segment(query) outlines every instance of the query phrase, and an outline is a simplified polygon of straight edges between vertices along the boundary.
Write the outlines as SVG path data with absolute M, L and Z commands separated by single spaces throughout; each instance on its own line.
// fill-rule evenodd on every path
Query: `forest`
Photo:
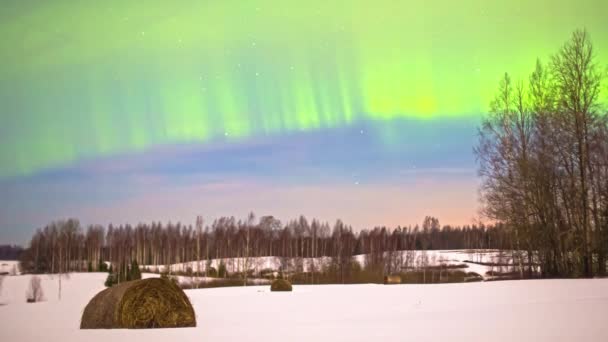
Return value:
M 209 225 L 205 225 L 202 217 L 198 217 L 194 226 L 177 223 L 160 223 L 112 226 L 91 225 L 83 229 L 77 219 L 56 221 L 37 231 L 32 238 L 29 247 L 21 257 L 22 269 L 35 273 L 62 273 L 74 271 L 96 271 L 103 269 L 102 262 L 109 261 L 119 269 L 134 262 L 140 265 L 167 265 L 192 261 L 235 257 L 246 258 L 274 256 L 294 259 L 328 257 L 340 260 L 342 267 L 350 267 L 350 257 L 360 254 L 377 255 L 376 266 L 390 273 L 390 263 L 382 258 L 383 253 L 405 250 L 461 249 L 513 249 L 507 231 L 499 227 L 478 225 L 459 227 L 441 226 L 437 218 L 427 216 L 421 226 L 389 228 L 383 227 L 355 231 L 339 219 L 333 225 L 314 219 L 310 221 L 303 217 L 283 223 L 272 216 L 261 216 L 258 221 L 252 212 L 245 220 L 238 220 L 233 217 L 223 217 L 215 220 Z

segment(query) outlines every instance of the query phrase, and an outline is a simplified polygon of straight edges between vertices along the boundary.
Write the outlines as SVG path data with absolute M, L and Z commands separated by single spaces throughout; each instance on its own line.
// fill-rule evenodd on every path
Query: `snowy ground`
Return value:
M 15 275 L 20 274 L 19 262 L 14 260 L 0 260 L 0 275 L 2 274 L 6 274 Z
M 293 293 L 270 293 L 268 286 L 220 288 L 186 291 L 195 308 L 198 324 L 197 328 L 142 330 L 78 330 L 80 317 L 87 302 L 94 294 L 103 289 L 104 273 L 71 274 L 70 280 L 63 279 L 63 298 L 59 302 L 57 298 L 58 277 L 42 276 L 46 302 L 25 304 L 25 293 L 30 275 L 5 277 L 0 303 L 0 341 L 151 341 L 370 341 L 385 338 L 396 341 L 608 341 L 606 322 L 608 315 L 608 279 L 564 280 L 536 280 L 424 285 L 338 285 L 294 286 Z

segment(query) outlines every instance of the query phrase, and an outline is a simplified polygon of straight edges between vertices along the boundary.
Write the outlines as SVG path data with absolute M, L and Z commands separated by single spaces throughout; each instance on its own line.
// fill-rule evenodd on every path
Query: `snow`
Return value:
M 13 273 L 20 274 L 20 271 L 19 262 L 14 260 L 0 260 L 0 275 L 5 274 L 13 275 Z
M 63 293 L 61 302 L 57 297 L 57 276 L 41 276 L 46 302 L 25 304 L 25 293 L 31 275 L 5 277 L 0 302 L 0 340 L 5 341 L 150 341 L 310 341 L 368 341 L 381 339 L 423 341 L 608 341 L 605 319 L 608 315 L 608 279 L 548 280 L 534 280 L 422 285 L 295 285 L 292 293 L 271 293 L 268 286 L 237 287 L 191 290 L 185 290 L 194 305 L 197 316 L 197 328 L 138 330 L 78 330 L 81 314 L 89 299 L 102 289 L 106 273 L 79 273 L 62 280 Z

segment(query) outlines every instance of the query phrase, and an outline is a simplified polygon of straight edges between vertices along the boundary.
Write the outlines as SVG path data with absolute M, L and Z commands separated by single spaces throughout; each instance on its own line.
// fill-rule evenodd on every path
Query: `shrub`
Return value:
M 271 291 L 275 292 L 278 291 L 292 291 L 292 287 L 291 283 L 287 280 L 283 279 L 277 279 L 272 282 L 271 287 Z
M 177 284 L 183 289 L 204 288 L 231 287 L 240 287 L 244 286 L 243 279 L 235 278 L 237 279 L 223 278 L 216 279 L 194 280 L 190 282 Z M 247 279 L 247 286 L 267 285 L 271 284 L 269 280 L 263 279 Z
M 498 277 L 503 277 L 520 278 L 520 272 L 516 270 L 512 271 L 503 272 L 495 271 L 487 271 L 485 275 Z
M 208 267 L 206 272 L 206 276 L 211 277 L 217 277 L 218 275 L 218 274 L 217 270 L 213 267 Z
M 467 272 L 465 277 L 464 280 L 466 282 L 474 282 L 483 281 L 483 277 L 480 275 L 474 272 Z
M 269 268 L 265 268 L 259 271 L 259 273 L 260 277 L 267 278 L 274 278 L 274 269 Z
M 177 278 L 178 277 L 170 276 L 168 272 L 163 272 L 160 274 L 160 278 L 166 280 L 170 281 L 175 284 L 178 285 L 179 285 L 179 282 Z
M 403 283 L 417 284 L 430 283 L 449 283 L 462 282 L 479 281 L 483 279 L 480 276 L 473 272 L 466 272 L 459 270 L 445 270 L 440 273 L 438 270 L 430 270 L 418 270 L 401 273 L 401 278 Z
M 384 283 L 385 285 L 392 284 L 400 284 L 401 282 L 401 277 L 398 275 L 388 275 L 384 277 Z

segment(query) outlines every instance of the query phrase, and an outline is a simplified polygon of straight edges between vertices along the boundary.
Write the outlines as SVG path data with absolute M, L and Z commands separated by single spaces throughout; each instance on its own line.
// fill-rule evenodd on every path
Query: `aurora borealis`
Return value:
M 258 188 L 275 169 L 242 170 L 252 164 L 239 164 L 224 153 L 209 158 L 211 151 L 239 151 L 258 163 L 261 156 L 291 149 L 287 142 L 295 140 L 310 159 L 294 162 L 290 153 L 265 161 L 284 169 L 282 186 L 322 183 L 299 170 L 307 163 L 339 180 L 360 174 L 370 186 L 390 188 L 379 174 L 397 174 L 404 166 L 420 165 L 434 170 L 475 169 L 471 152 L 477 119 L 485 112 L 499 78 L 506 70 L 519 79 L 529 74 L 537 57 L 546 61 L 576 28 L 584 27 L 591 33 L 599 61 L 608 61 L 608 1 L 484 1 L 338 1 L 107 1 L 4 1 L 0 13 L 1 48 L 0 53 L 0 188 L 3 203 L 17 193 L 19 203 L 1 213 L 13 217 L 0 222 L 1 236 L 36 207 L 34 197 L 66 179 L 100 189 L 99 178 L 82 176 L 82 164 L 102 166 L 128 156 L 130 165 L 162 151 L 184 148 L 205 151 L 194 162 L 180 163 L 183 153 L 167 152 L 148 167 L 154 169 L 172 190 L 178 188 L 173 172 L 159 165 L 178 164 L 204 178 L 212 171 L 197 164 L 215 164 L 219 173 L 241 179 L 243 174 Z M 30 224 L 41 224 L 57 215 L 68 215 L 67 206 L 57 205 L 57 211 L 48 209 L 48 217 L 31 219 Z M 311 144 L 310 138 L 337 145 L 323 157 L 326 147 Z M 463 222 L 474 216 L 474 208 L 462 216 Z M 258 144 L 275 147 L 255 152 Z M 387 169 L 381 172 L 369 171 L 381 164 Z M 134 181 L 120 185 L 125 190 L 134 187 Z M 115 179 L 125 179 L 125 173 L 113 172 Z M 249 210 L 238 206 L 232 215 Z M 107 194 L 108 201 L 124 197 Z M 79 216 L 77 205 L 69 215 Z M 467 183 L 474 184 L 474 170 Z M 348 139 L 348 143 L 327 138 Z M 141 172 L 139 166 L 129 174 Z

